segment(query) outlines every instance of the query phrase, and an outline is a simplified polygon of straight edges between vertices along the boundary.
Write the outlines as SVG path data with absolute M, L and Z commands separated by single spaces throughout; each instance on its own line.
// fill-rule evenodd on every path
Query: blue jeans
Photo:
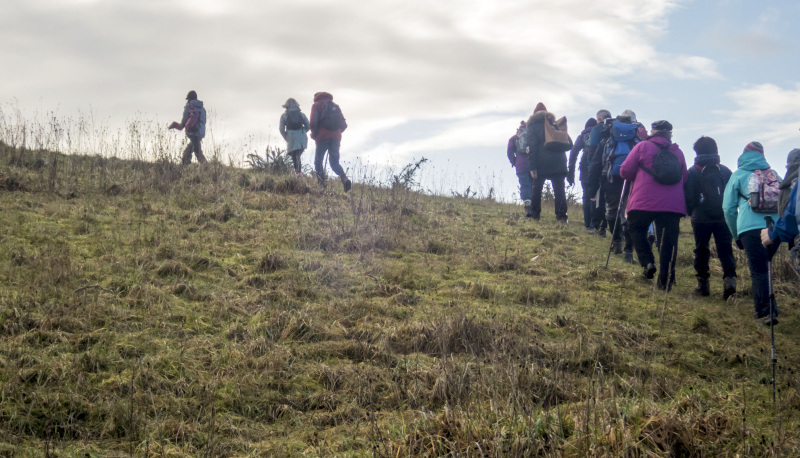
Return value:
M 340 151 L 340 140 L 332 139 L 316 140 L 316 147 L 314 165 L 319 180 L 324 181 L 325 177 L 325 170 L 323 162 L 325 157 L 325 153 L 328 153 L 330 167 L 338 176 L 344 179 L 346 175 L 343 169 L 339 163 Z
M 769 316 L 770 307 L 769 288 L 769 278 L 768 263 L 772 255 L 776 249 L 774 243 L 769 250 L 762 245 L 760 235 L 760 229 L 754 229 L 740 234 L 739 238 L 743 244 L 746 255 L 751 276 L 751 286 L 755 312 L 758 318 Z M 774 314 L 778 315 L 777 303 Z
M 531 200 L 533 180 L 529 172 L 525 172 L 523 173 L 517 174 L 519 182 L 520 190 L 520 199 L 524 201 L 529 201 Z

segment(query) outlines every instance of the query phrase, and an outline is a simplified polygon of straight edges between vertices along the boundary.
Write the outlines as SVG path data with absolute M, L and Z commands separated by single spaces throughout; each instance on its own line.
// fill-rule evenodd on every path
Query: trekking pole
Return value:
M 777 364 L 774 333 L 774 322 L 776 310 L 776 301 L 773 288 L 773 274 L 771 256 L 768 256 L 768 283 L 769 291 L 770 313 L 769 322 L 770 320 L 771 348 L 772 370 L 773 405 L 775 405 L 776 399 L 776 362 Z M 768 230 L 772 230 L 773 222 L 771 216 L 764 216 Z
M 619 201 L 611 237 L 611 244 L 610 244 L 607 256 L 607 260 L 605 266 L 607 270 L 616 234 L 617 224 L 620 218 L 620 214 L 622 206 L 623 198 L 625 194 L 627 185 L 627 180 L 624 180 L 622 190 Z
M 673 248 L 667 274 L 667 282 L 665 286 L 665 292 L 664 301 L 662 309 L 661 320 L 661 330 L 663 330 L 665 310 L 667 305 L 668 297 L 671 287 L 672 281 L 671 283 L 672 276 L 673 278 L 672 270 L 677 257 L 678 240 L 676 239 L 675 245 Z M 663 242 L 664 231 L 662 231 L 662 244 Z

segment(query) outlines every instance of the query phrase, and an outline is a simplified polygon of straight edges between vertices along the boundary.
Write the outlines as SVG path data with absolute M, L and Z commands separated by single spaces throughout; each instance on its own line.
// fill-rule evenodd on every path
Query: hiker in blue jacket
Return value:
M 568 163 L 568 175 L 567 180 L 570 185 L 573 185 L 575 180 L 575 171 L 578 154 L 583 150 L 583 153 L 578 164 L 579 178 L 582 190 L 582 204 L 585 230 L 590 233 L 594 232 L 592 225 L 593 196 L 589 192 L 590 187 L 589 176 L 589 153 L 595 151 L 587 146 L 587 141 L 590 137 L 590 133 L 593 127 L 597 125 L 597 120 L 594 118 L 589 118 L 585 124 L 584 129 L 576 140 L 570 152 Z
M 756 319 L 763 320 L 766 325 L 777 323 L 778 310 L 774 310 L 774 315 L 770 316 L 769 280 L 768 263 L 771 256 L 774 252 L 774 246 L 768 249 L 762 245 L 761 236 L 761 229 L 765 228 L 765 217 L 769 216 L 777 221 L 778 213 L 759 213 L 754 211 L 748 202 L 749 191 L 748 184 L 751 176 L 755 170 L 763 170 L 771 168 L 764 156 L 763 146 L 758 142 L 751 142 L 744 149 L 743 153 L 738 159 L 738 168 L 732 175 L 725 189 L 723 201 L 723 208 L 726 222 L 732 234 L 735 238 L 737 246 L 745 251 L 751 276 L 751 286 Z
M 766 247 L 772 247 L 775 251 L 778 245 L 783 242 L 788 243 L 795 270 L 800 274 L 800 239 L 799 232 L 800 218 L 796 212 L 800 206 L 800 191 L 798 191 L 798 168 L 800 168 L 800 149 L 794 149 L 789 154 L 787 161 L 787 174 L 781 186 L 781 195 L 779 199 L 779 209 L 780 217 L 771 230 L 766 228 L 761 230 L 761 236 L 762 244 Z M 789 189 L 788 196 L 783 196 L 784 190 Z
M 287 153 L 292 159 L 294 171 L 298 177 L 302 176 L 302 172 L 301 155 L 307 147 L 308 141 L 307 133 L 310 128 L 310 124 L 306 115 L 302 112 L 298 102 L 293 98 L 289 98 L 282 106 L 286 111 L 280 116 L 279 129 L 281 135 L 287 143 Z
M 185 128 L 185 133 L 189 142 L 183 153 L 182 160 L 182 165 L 188 165 L 191 161 L 193 152 L 199 163 L 206 163 L 207 161 L 202 151 L 201 143 L 205 135 L 206 125 L 206 112 L 202 101 L 197 100 L 197 95 L 196 91 L 190 90 L 186 97 L 187 102 L 184 107 L 181 123 L 174 122 L 170 125 L 170 129 L 175 129 L 182 130 Z

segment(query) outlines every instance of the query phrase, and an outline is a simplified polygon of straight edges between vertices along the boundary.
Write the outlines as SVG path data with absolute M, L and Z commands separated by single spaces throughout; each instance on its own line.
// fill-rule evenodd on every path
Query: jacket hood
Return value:
M 765 169 L 770 168 L 765 156 L 757 151 L 747 150 L 739 157 L 737 162 L 739 170 L 740 169 L 751 171 Z
M 198 100 L 191 100 L 187 102 L 187 105 L 192 105 L 202 109 L 203 106 L 203 102 Z
M 555 117 L 552 113 L 545 111 L 539 111 L 531 115 L 529 119 L 528 124 L 542 122 L 547 116 L 551 121 L 555 122 Z
M 794 165 L 787 169 L 786 175 L 780 185 L 780 189 L 790 189 L 794 184 L 795 179 L 798 177 L 798 170 L 800 166 Z
M 329 93 L 325 92 L 316 92 L 314 96 L 314 102 L 322 102 L 331 101 L 333 100 L 333 96 Z
M 720 156 L 717 154 L 703 154 L 695 157 L 694 164 L 700 167 L 703 167 L 714 164 L 720 164 L 721 160 Z

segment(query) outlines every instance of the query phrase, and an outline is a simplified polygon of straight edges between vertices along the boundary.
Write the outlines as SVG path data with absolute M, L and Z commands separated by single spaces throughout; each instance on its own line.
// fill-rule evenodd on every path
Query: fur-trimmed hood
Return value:
M 530 116 L 528 121 L 528 125 L 536 123 L 542 123 L 546 117 L 550 122 L 555 122 L 555 115 L 547 111 L 538 111 Z

